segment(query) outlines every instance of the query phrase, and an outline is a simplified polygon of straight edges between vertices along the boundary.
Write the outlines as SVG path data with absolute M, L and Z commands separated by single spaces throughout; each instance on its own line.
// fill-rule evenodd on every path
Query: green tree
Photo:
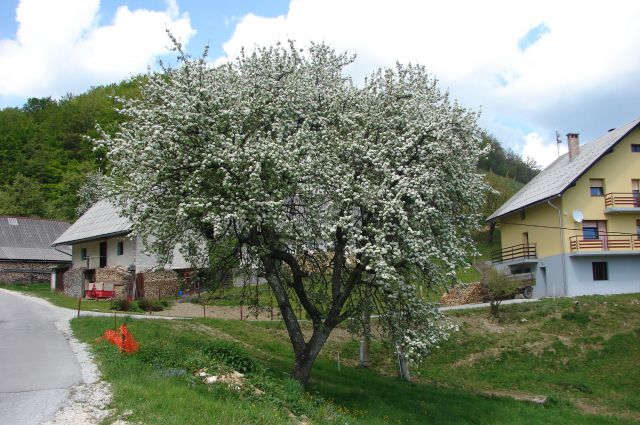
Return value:
M 2 202 L 0 204 L 0 214 L 9 215 L 20 215 L 38 217 L 46 217 L 48 214 L 47 205 L 40 186 L 33 180 L 20 174 L 18 174 L 11 185 L 3 192 L 0 198 Z

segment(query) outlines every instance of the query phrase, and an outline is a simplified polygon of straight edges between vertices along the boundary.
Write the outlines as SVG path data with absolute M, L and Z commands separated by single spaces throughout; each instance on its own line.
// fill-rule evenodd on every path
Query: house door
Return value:
M 544 296 L 549 296 L 548 292 L 547 291 L 547 271 L 546 267 L 542 266 L 544 267 L 540 267 L 540 281 L 539 283 L 536 279 L 536 285 L 538 288 L 539 294 L 544 294 Z
M 605 220 L 601 220 L 597 222 L 598 226 L 599 239 L 602 240 L 603 248 L 603 250 L 608 250 L 608 240 L 607 225 L 607 221 Z
M 58 292 L 63 292 L 64 290 L 64 273 L 69 269 L 65 268 L 61 268 L 56 270 L 55 279 L 55 290 Z
M 107 243 L 108 242 L 104 241 L 99 243 L 99 268 L 103 268 L 107 266 Z
M 634 207 L 640 207 L 640 179 L 633 179 L 632 182 L 632 192 L 634 200 Z
M 144 282 L 144 273 L 138 273 L 135 275 L 136 289 L 136 298 L 140 299 L 145 297 Z

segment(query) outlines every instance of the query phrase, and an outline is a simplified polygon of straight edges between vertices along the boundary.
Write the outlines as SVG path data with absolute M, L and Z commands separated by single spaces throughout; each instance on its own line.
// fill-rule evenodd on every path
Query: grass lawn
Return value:
M 0 288 L 24 293 L 45 299 L 55 305 L 66 308 L 77 309 L 78 305 L 78 299 L 73 297 L 68 296 L 61 293 L 51 291 L 49 283 L 34 283 L 32 284 L 13 284 L 15 285 L 0 284 Z M 83 299 L 81 302 L 81 310 L 86 311 L 95 311 L 106 312 L 111 311 L 111 301 L 100 301 Z
M 111 345 L 96 342 L 96 338 L 114 323 L 108 318 L 82 318 L 71 321 L 74 333 L 93 347 L 105 379 L 113 384 L 114 404 L 118 410 L 133 409 L 132 422 L 141 421 L 148 424 L 261 423 L 291 423 L 290 412 L 299 418 L 308 417 L 312 423 L 395 424 L 431 423 L 438 424 L 628 424 L 640 421 L 640 373 L 636 365 L 640 357 L 640 295 L 580 298 L 580 307 L 576 309 L 571 299 L 545 300 L 537 303 L 503 306 L 501 320 L 489 320 L 487 309 L 450 312 L 450 318 L 460 324 L 461 329 L 435 354 L 413 370 L 414 383 L 402 382 L 395 377 L 395 361 L 389 350 L 379 341 L 373 344 L 371 369 L 357 368 L 358 343 L 342 330 L 337 330 L 324 349 L 314 368 L 309 392 L 302 392 L 288 376 L 292 365 L 291 349 L 282 322 L 248 322 L 201 319 L 185 321 L 131 321 L 129 327 L 140 343 L 140 353 L 129 356 L 122 355 Z M 241 392 L 231 391 L 224 385 L 205 385 L 190 372 L 205 366 L 214 371 L 227 368 L 246 369 L 249 385 Z M 489 394 L 536 394 L 548 396 L 549 402 L 543 407 Z M 337 370 L 336 355 L 340 351 L 341 369 Z M 259 396 L 254 393 L 255 386 L 266 393 Z
M 560 402 L 575 405 L 586 411 L 603 414 L 611 414 L 640 421 L 640 370 L 638 366 L 640 358 L 640 294 L 580 297 L 576 306 L 573 299 L 565 298 L 501 307 L 502 313 L 499 320 L 488 320 L 486 310 L 470 310 L 449 313 L 460 324 L 461 330 L 433 356 L 419 368 L 418 374 L 427 381 L 476 391 L 495 390 L 547 395 Z

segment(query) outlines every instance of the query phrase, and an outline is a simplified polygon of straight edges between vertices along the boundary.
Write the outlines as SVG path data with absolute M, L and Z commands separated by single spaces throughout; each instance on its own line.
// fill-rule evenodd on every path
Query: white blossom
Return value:
M 449 280 L 473 246 L 471 232 L 477 227 L 485 183 L 475 168 L 482 149 L 475 114 L 452 102 L 423 67 L 412 65 L 377 70 L 361 87 L 354 86 L 343 70 L 353 59 L 322 44 L 313 44 L 304 52 L 290 44 L 243 53 L 233 62 L 212 68 L 202 59 L 191 59 L 182 54 L 180 67 L 148 75 L 139 100 L 122 100 L 121 113 L 128 117 L 114 137 L 104 134 L 99 144 L 105 147 L 111 165 L 112 197 L 123 209 L 138 234 L 153 239 L 153 249 L 168 257 L 174 245 L 210 247 L 226 237 L 237 241 L 248 264 L 260 264 L 274 290 L 295 272 L 290 263 L 300 263 L 306 274 L 304 288 L 313 307 L 305 306 L 318 333 L 357 313 L 364 303 L 378 308 L 386 328 L 414 361 L 431 352 L 450 330 L 435 307 L 416 298 L 415 277 L 433 286 Z M 292 255 L 288 262 L 277 257 L 277 251 Z M 371 288 L 371 298 L 362 296 L 361 287 Z M 304 346 L 291 337 L 296 353 Z M 276 261 L 277 268 L 268 270 L 269 259 Z M 289 297 L 300 297 L 285 285 Z M 291 336 L 296 324 L 286 322 Z M 336 261 L 338 249 L 343 253 L 341 264 Z

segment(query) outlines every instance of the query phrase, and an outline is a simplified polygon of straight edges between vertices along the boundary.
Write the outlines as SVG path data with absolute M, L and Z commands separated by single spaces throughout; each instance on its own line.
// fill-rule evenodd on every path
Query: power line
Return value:
M 584 228 L 572 228 L 556 226 L 541 225 L 529 224 L 517 223 L 505 222 L 501 222 L 501 224 L 506 224 L 519 226 L 532 227 L 542 228 L 555 229 L 578 231 L 582 232 Z M 615 232 L 605 232 L 609 235 L 630 236 L 637 236 L 637 233 Z

